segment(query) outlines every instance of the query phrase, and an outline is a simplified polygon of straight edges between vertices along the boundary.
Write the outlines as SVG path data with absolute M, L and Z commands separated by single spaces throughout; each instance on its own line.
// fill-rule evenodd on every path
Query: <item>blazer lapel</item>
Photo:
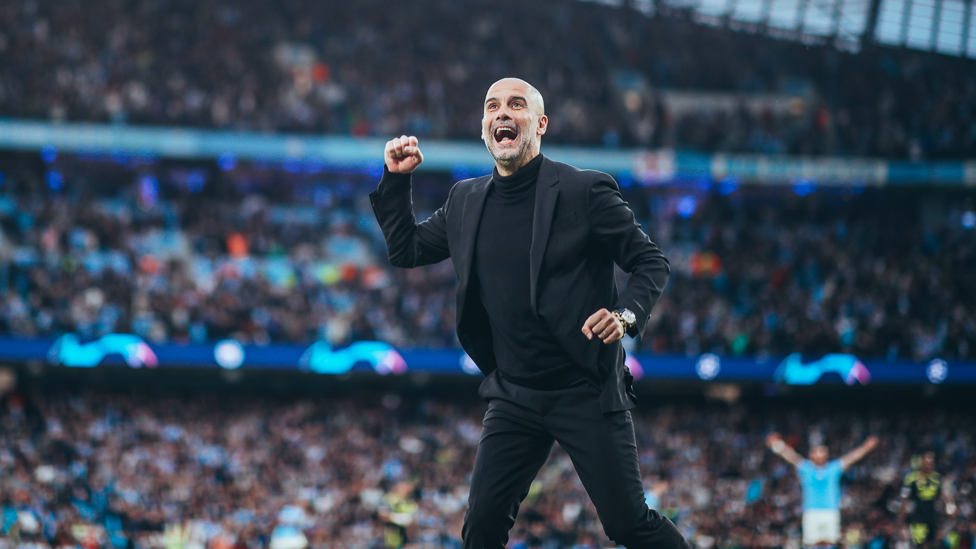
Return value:
M 559 182 L 554 162 L 544 156 L 537 181 L 530 253 L 530 292 L 531 308 L 534 314 L 538 315 L 537 304 L 537 286 L 543 260 L 550 232 L 551 225 L 559 191 L 554 186 Z
M 491 181 L 490 175 L 473 184 L 472 190 L 465 197 L 461 223 L 460 253 L 456 265 L 458 272 L 457 321 L 460 326 L 464 305 L 466 301 L 466 293 L 470 279 L 477 234 L 480 221 Z

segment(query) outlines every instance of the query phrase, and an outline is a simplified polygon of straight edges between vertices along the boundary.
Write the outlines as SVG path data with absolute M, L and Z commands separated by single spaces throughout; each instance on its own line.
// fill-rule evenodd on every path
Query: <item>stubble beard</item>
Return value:
M 492 135 L 483 135 L 484 141 L 489 152 L 497 164 L 505 167 L 513 171 L 518 168 L 521 161 L 528 154 L 531 144 L 530 140 L 522 133 L 521 128 L 518 139 L 522 140 L 518 147 L 514 149 L 499 150 Z

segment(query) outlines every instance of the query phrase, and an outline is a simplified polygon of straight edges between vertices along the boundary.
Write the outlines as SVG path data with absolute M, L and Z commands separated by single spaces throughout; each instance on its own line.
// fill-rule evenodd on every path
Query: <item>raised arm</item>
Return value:
M 878 438 L 875 436 L 871 436 L 859 446 L 850 452 L 844 455 L 840 459 L 842 468 L 846 470 L 849 467 L 864 457 L 878 446 Z
M 774 432 L 767 436 L 766 440 L 766 444 L 774 454 L 778 455 L 796 467 L 805 459 L 783 440 L 782 436 Z
M 428 219 L 418 224 L 413 210 L 411 186 L 412 172 L 424 161 L 417 138 L 403 136 L 387 142 L 384 153 L 385 164 L 383 177 L 377 190 L 370 194 L 370 201 L 386 242 L 390 262 L 395 266 L 408 268 L 436 263 L 450 257 L 447 239 L 447 209 L 450 199 Z

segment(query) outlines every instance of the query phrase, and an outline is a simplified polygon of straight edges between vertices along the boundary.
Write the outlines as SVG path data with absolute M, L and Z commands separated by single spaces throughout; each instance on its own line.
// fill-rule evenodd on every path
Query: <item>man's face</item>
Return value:
M 516 79 L 505 79 L 496 83 L 489 89 L 484 106 L 482 137 L 492 157 L 500 162 L 511 162 L 523 157 L 530 152 L 537 152 L 548 121 L 543 113 L 544 108 L 540 94 L 526 83 Z
M 926 452 L 921 459 L 920 468 L 923 472 L 928 472 L 933 470 L 935 465 L 935 456 L 933 452 Z
M 824 446 L 817 446 L 811 451 L 810 458 L 812 462 L 818 466 L 822 466 L 826 464 L 829 457 L 828 449 Z

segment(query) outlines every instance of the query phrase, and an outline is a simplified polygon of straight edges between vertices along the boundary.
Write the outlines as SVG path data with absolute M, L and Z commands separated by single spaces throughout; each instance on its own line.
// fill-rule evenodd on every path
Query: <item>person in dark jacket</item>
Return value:
M 457 331 L 460 344 L 486 376 L 478 392 L 489 404 L 479 445 L 462 534 L 464 548 L 504 548 L 520 504 L 556 440 L 570 457 L 610 539 L 626 547 L 687 548 L 688 544 L 669 520 L 647 507 L 643 493 L 631 409 L 637 404 L 621 341 L 624 334 L 639 338 L 671 274 L 667 258 L 642 230 L 611 176 L 556 162 L 541 154 L 541 141 L 548 125 L 541 93 L 523 80 L 508 78 L 491 85 L 484 104 L 482 137 L 496 165 L 491 175 L 457 182 L 444 204 L 427 220 L 417 224 L 412 205 L 411 174 L 424 161 L 417 137 L 403 135 L 386 143 L 384 176 L 370 199 L 394 266 L 410 268 L 451 259 L 458 277 Z M 618 293 L 614 276 L 614 263 L 630 275 L 625 289 Z

